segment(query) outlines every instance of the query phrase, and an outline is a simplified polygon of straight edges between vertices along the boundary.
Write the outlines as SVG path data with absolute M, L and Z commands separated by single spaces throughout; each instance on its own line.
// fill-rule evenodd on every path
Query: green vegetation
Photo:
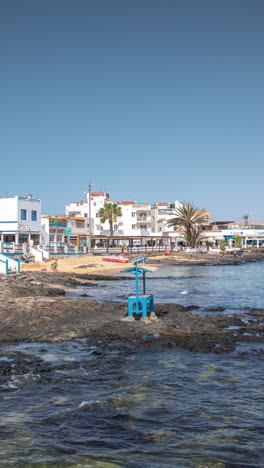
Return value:
M 224 252 L 226 249 L 228 245 L 227 241 L 225 240 L 221 240 L 220 246 L 220 250 Z
M 182 206 L 175 210 L 175 217 L 168 222 L 169 227 L 177 227 L 185 229 L 183 234 L 188 247 L 195 248 L 204 238 L 204 233 L 201 225 L 206 221 L 205 219 L 206 213 L 204 209 L 200 209 L 191 202 L 183 202 Z
M 116 203 L 106 202 L 102 208 L 99 211 L 100 222 L 103 223 L 108 220 L 109 221 L 110 231 L 110 236 L 113 236 L 113 223 L 116 222 L 118 217 L 122 216 L 122 212 L 121 207 L 119 207 Z
M 235 243 L 234 247 L 241 247 L 242 245 L 243 237 L 240 235 L 235 235 L 234 238 Z

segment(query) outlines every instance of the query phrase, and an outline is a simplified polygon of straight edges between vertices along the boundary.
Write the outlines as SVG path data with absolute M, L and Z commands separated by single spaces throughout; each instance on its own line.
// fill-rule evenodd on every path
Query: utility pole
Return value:
M 92 221 L 91 214 L 91 189 L 92 187 L 90 179 L 88 184 L 89 202 L 89 240 L 88 249 L 88 253 L 91 254 L 91 236 L 92 232 L 91 227 L 91 219 Z

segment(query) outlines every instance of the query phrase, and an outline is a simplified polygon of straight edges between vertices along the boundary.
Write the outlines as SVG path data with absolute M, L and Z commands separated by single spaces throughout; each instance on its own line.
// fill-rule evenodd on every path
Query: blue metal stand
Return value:
M 128 298 L 128 316 L 132 318 L 134 313 L 138 313 L 142 314 L 142 317 L 147 317 L 149 313 L 154 313 L 154 302 L 153 295 L 148 295 L 144 294 L 146 295 L 130 296 Z
M 148 317 L 149 314 L 154 313 L 154 300 L 153 295 L 146 294 L 146 280 L 145 276 L 147 272 L 152 272 L 156 270 L 156 268 L 150 267 L 148 268 L 145 264 L 146 257 L 139 257 L 133 260 L 134 266 L 120 272 L 123 273 L 133 273 L 135 276 L 135 295 L 129 296 L 128 299 L 128 316 L 133 318 L 134 314 L 139 314 L 143 317 Z M 143 294 L 139 294 L 139 287 L 138 280 L 141 273 L 143 277 Z M 139 267 L 139 263 L 144 264 Z

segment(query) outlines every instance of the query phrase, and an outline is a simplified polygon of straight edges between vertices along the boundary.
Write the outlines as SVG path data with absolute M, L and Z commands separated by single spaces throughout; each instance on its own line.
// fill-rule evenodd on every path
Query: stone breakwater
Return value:
M 176 304 L 155 305 L 156 319 L 127 320 L 127 303 L 106 303 L 94 300 L 64 297 L 66 292 L 80 286 L 87 287 L 87 293 L 89 297 L 89 285 L 100 284 L 100 280 L 111 279 L 118 282 L 118 277 L 105 278 L 98 275 L 42 272 L 28 272 L 19 275 L 0 278 L 0 344 L 4 345 L 28 341 L 45 342 L 58 342 L 73 340 L 77 338 L 90 338 L 107 341 L 121 341 L 134 344 L 147 350 L 162 347 L 180 347 L 197 352 L 203 352 L 224 353 L 233 351 L 240 341 L 264 343 L 264 309 L 247 310 L 243 313 L 231 316 L 222 314 L 223 308 L 208 309 L 205 315 L 197 315 L 198 306 L 190 306 L 186 307 Z

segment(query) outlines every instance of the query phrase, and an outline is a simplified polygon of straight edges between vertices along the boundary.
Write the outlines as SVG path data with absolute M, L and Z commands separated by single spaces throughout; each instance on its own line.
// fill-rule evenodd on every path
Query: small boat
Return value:
M 128 262 L 128 258 L 126 258 L 118 256 L 114 257 L 115 256 L 105 256 L 107 257 L 103 257 L 102 260 L 105 261 L 115 262 L 122 263 L 126 263 Z

